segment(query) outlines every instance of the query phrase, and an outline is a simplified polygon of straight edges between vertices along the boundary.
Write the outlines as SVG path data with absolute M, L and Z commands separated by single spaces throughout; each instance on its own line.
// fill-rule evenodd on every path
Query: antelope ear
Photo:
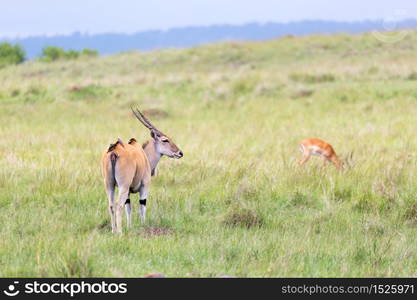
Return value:
M 155 138 L 159 137 L 159 135 L 156 131 L 152 130 L 151 130 L 150 134 L 151 132 L 151 136 L 153 139 L 157 139 Z

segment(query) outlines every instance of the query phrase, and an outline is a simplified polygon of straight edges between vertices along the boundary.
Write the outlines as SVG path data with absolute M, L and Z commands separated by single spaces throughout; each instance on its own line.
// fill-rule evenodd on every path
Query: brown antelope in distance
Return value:
M 336 154 L 332 146 L 328 143 L 322 140 L 315 138 L 310 139 L 306 139 L 300 143 L 300 149 L 303 154 L 303 157 L 299 163 L 300 166 L 304 165 L 309 159 L 313 155 L 320 156 L 324 163 L 328 161 L 333 163 L 339 169 L 343 169 L 343 164 Z
M 131 108 L 133 113 L 142 124 L 149 129 L 152 139 L 141 145 L 132 137 L 127 144 L 123 143 L 120 139 L 109 147 L 102 157 L 102 171 L 108 202 L 108 208 L 111 218 L 112 232 L 122 232 L 122 218 L 123 206 L 125 206 L 128 227 L 131 227 L 131 216 L 130 193 L 140 193 L 139 201 L 140 207 L 139 214 L 143 223 L 145 221 L 146 203 L 151 178 L 155 173 L 156 168 L 159 161 L 163 155 L 173 158 L 180 159 L 183 155 L 182 151 L 177 147 L 169 137 L 160 131 L 137 109 Z M 118 199 L 116 207 L 114 201 L 116 184 L 119 190 Z

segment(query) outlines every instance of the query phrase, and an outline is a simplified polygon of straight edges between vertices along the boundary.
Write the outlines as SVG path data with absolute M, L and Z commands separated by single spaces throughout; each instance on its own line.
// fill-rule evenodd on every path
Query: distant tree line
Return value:
M 65 51 L 63 48 L 52 46 L 48 46 L 43 48 L 41 55 L 39 57 L 40 60 L 46 62 L 50 62 L 60 60 L 67 60 L 76 59 L 80 57 L 93 57 L 98 56 L 98 51 L 86 48 L 80 51 L 73 50 L 69 50 Z
M 42 53 L 38 57 L 39 61 L 50 62 L 60 60 L 66 60 L 77 59 L 81 57 L 94 57 L 98 56 L 98 51 L 92 49 L 86 48 L 80 51 L 72 50 L 67 50 L 67 51 L 62 48 L 53 46 L 47 46 L 42 49 Z M 10 65 L 14 65 L 19 64 L 25 61 L 26 57 L 26 53 L 22 46 L 17 44 L 13 44 L 6 42 L 2 42 L 0 45 L 0 68 Z
M 5 42 L 1 43 L 0 44 L 0 68 L 2 68 L 8 65 L 17 64 L 22 63 L 25 59 L 25 54 L 26 56 L 24 49 L 19 45 L 13 45 L 9 43 Z

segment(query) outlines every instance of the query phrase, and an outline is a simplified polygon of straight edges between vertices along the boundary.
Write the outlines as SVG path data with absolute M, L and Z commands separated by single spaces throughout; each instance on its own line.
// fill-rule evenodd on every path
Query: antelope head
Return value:
M 172 139 L 160 131 L 136 108 L 136 109 L 131 108 L 133 113 L 138 120 L 146 127 L 150 130 L 150 133 L 155 145 L 155 150 L 161 155 L 165 155 L 171 158 L 179 159 L 183 157 L 183 153 L 172 140 Z

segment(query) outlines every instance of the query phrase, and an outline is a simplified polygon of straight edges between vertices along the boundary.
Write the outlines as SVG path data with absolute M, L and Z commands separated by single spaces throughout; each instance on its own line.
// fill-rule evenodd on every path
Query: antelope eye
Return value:
M 165 143 L 168 142 L 170 141 L 167 139 L 164 139 L 161 141 Z

